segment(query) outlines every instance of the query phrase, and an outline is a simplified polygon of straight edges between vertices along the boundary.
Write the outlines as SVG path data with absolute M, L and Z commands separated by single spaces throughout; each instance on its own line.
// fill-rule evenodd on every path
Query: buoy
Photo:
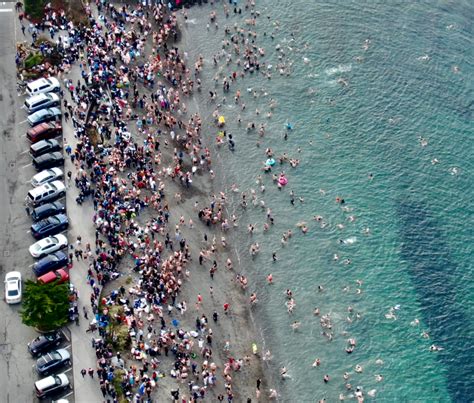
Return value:
M 275 159 L 271 158 L 267 159 L 265 164 L 268 166 L 274 166 L 276 162 Z
M 287 178 L 283 175 L 281 175 L 278 180 L 278 183 L 282 186 L 283 186 L 287 185 L 288 181 Z

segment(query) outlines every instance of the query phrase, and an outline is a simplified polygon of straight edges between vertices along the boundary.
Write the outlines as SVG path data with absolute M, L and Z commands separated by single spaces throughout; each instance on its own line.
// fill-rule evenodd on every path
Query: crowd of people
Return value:
M 84 256 L 79 238 L 69 258 L 88 262 L 87 280 L 91 287 L 90 302 L 94 316 L 88 330 L 93 336 L 92 343 L 97 359 L 97 367 L 86 370 L 92 378 L 96 370 L 104 400 L 116 402 L 122 396 L 137 402 L 152 401 L 152 393 L 164 376 L 175 377 L 179 384 L 188 382 L 189 392 L 173 389 L 172 398 L 193 401 L 203 397 L 219 382 L 223 386 L 216 395 L 219 401 L 235 399 L 231 374 L 244 366 L 244 359 L 232 357 L 228 341 L 225 350 L 227 362 L 219 371 L 213 355 L 213 332 L 205 313 L 197 317 L 194 329 L 181 328 L 178 319 L 171 319 L 171 311 L 184 315 L 187 310 L 187 302 L 179 299 L 180 288 L 189 276 L 190 249 L 181 232 L 184 220 L 177 224 L 171 238 L 169 196 L 165 190 L 167 180 L 178 182 L 186 192 L 196 175 L 213 175 L 210 150 L 201 141 L 202 118 L 196 114 L 189 115 L 183 99 L 200 89 L 199 75 L 203 60 L 198 60 L 192 70 L 187 67 L 182 53 L 173 45 L 178 37 L 177 16 L 160 2 L 149 6 L 114 5 L 106 0 L 97 0 L 94 5 L 87 6 L 88 25 L 75 25 L 62 10 L 56 10 L 47 4 L 43 21 L 37 24 L 29 23 L 28 30 L 34 41 L 41 32 L 47 32 L 62 57 L 61 63 L 50 67 L 49 74 L 61 78 L 65 122 L 71 120 L 77 144 L 64 147 L 76 169 L 74 174 L 68 173 L 68 181 L 74 175 L 74 183 L 78 191 L 77 203 L 91 202 L 94 207 L 95 245 L 89 245 Z M 226 201 L 224 193 L 212 197 L 208 206 L 202 208 L 197 215 L 208 226 L 220 223 L 224 232 L 229 226 L 223 207 Z M 123 274 L 124 266 L 129 266 L 135 280 L 128 288 L 110 283 Z M 173 367 L 168 374 L 160 367 L 159 356 L 173 356 Z M 215 240 L 210 247 L 200 250 L 206 259 L 217 252 Z M 81 78 L 75 82 L 68 76 L 74 65 L 79 66 Z M 225 302 L 223 312 L 228 315 L 231 306 Z M 219 315 L 215 310 L 211 319 L 217 323 Z M 118 347 L 128 350 L 123 357 Z M 20 21 L 24 23 L 24 14 L 20 12 Z M 119 336 L 118 328 L 127 330 Z M 212 269 L 218 269 L 215 259 Z

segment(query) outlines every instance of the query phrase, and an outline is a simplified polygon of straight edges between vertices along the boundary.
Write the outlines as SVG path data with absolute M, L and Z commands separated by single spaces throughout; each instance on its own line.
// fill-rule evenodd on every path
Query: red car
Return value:
M 58 122 L 51 122 L 47 123 L 43 123 L 36 126 L 32 128 L 27 131 L 27 137 L 33 144 L 41 140 L 51 139 L 56 137 L 62 134 L 62 125 Z
M 63 283 L 69 280 L 69 275 L 67 271 L 63 269 L 57 269 L 59 270 L 49 272 L 45 274 L 38 278 L 38 282 L 42 284 L 47 284 L 52 282 L 58 279 L 58 283 Z

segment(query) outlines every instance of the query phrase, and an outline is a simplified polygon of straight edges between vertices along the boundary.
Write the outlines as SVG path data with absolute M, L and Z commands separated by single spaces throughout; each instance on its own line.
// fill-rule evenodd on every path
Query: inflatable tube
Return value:
M 274 166 L 276 162 L 275 159 L 271 158 L 268 158 L 265 163 L 268 166 Z
M 288 181 L 286 177 L 282 175 L 282 176 L 279 177 L 278 182 L 281 186 L 283 186 L 287 185 Z

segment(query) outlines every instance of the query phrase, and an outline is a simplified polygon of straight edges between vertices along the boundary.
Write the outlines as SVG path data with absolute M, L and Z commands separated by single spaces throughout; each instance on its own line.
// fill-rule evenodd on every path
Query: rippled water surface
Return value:
M 317 2 L 298 0 L 258 0 L 257 45 L 265 48 L 264 62 L 271 66 L 271 81 L 255 73 L 234 84 L 221 111 L 227 118 L 226 130 L 234 135 L 237 145 L 234 154 L 225 147 L 219 149 L 220 177 L 247 192 L 253 187 L 275 215 L 275 225 L 265 234 L 262 229 L 266 211 L 250 205 L 245 213 L 239 206 L 239 193 L 232 194 L 236 213 L 241 216 L 237 247 L 242 265 L 261 301 L 254 314 L 264 333 L 266 346 L 272 353 L 271 369 L 276 375 L 280 366 L 286 366 L 292 378 L 276 382 L 283 401 L 335 401 L 341 393 L 349 397 L 358 385 L 381 401 L 470 401 L 474 395 L 473 341 L 474 321 L 472 274 L 473 127 L 474 107 L 472 22 L 474 15 L 474 3 L 465 1 L 410 2 Z M 221 2 L 217 8 L 219 29 L 205 29 L 211 5 L 191 9 L 184 44 L 192 61 L 201 53 L 205 61 L 203 76 L 204 91 L 190 108 L 197 108 L 208 118 L 216 105 L 209 102 L 207 90 L 217 88 L 219 103 L 223 96 L 221 85 L 215 87 L 212 78 L 219 71 L 229 75 L 236 65 L 212 67 L 212 56 L 222 48 L 223 26 L 245 25 L 247 15 L 224 17 Z M 261 194 L 255 181 L 264 163 L 266 147 L 302 161 L 295 170 L 287 164 L 274 168 L 274 172 L 286 171 L 290 183 L 279 192 L 268 174 L 264 176 L 266 191 Z M 321 333 L 320 318 L 312 315 L 315 307 L 332 318 L 334 337 L 330 342 Z M 266 134 L 257 148 L 258 133 L 245 131 L 248 122 L 266 123 Z M 291 317 L 286 311 L 284 291 L 291 288 L 297 305 Z M 263 248 L 255 260 L 249 259 L 249 245 L 257 240 Z M 242 112 L 233 100 L 234 91 L 240 89 L 247 108 Z M 291 228 L 294 234 L 284 249 L 280 243 L 282 233 Z M 292 64 L 290 76 L 278 74 L 278 63 Z M 357 340 L 357 347 L 350 356 L 345 351 L 349 337 Z M 246 232 L 247 223 L 257 223 L 257 232 L 251 239 Z M 308 222 L 309 232 L 303 236 L 295 225 L 302 221 Z M 271 98 L 278 102 L 271 118 L 266 118 Z M 283 140 L 287 121 L 294 125 L 287 141 Z M 344 372 L 349 372 L 352 391 L 345 390 Z M 266 274 L 273 273 L 275 285 L 266 285 Z M 325 228 L 311 218 L 317 214 L 323 217 Z M 217 131 L 212 125 L 207 127 L 211 142 Z M 293 207 L 290 203 L 290 189 L 298 196 Z M 296 332 L 289 326 L 294 320 L 302 323 Z M 310 366 L 318 356 L 322 360 L 319 369 Z M 445 348 L 437 353 L 429 351 L 432 344 Z M 335 202 L 336 197 L 345 198 L 344 207 Z M 322 381 L 325 373 L 332 377 L 327 385 Z M 278 263 L 272 263 L 272 252 L 277 252 Z M 363 368 L 362 374 L 354 371 L 356 364 Z M 236 122 L 238 114 L 242 120 L 240 127 Z M 431 338 L 420 336 L 425 330 Z M 383 375 L 381 383 L 374 376 Z

